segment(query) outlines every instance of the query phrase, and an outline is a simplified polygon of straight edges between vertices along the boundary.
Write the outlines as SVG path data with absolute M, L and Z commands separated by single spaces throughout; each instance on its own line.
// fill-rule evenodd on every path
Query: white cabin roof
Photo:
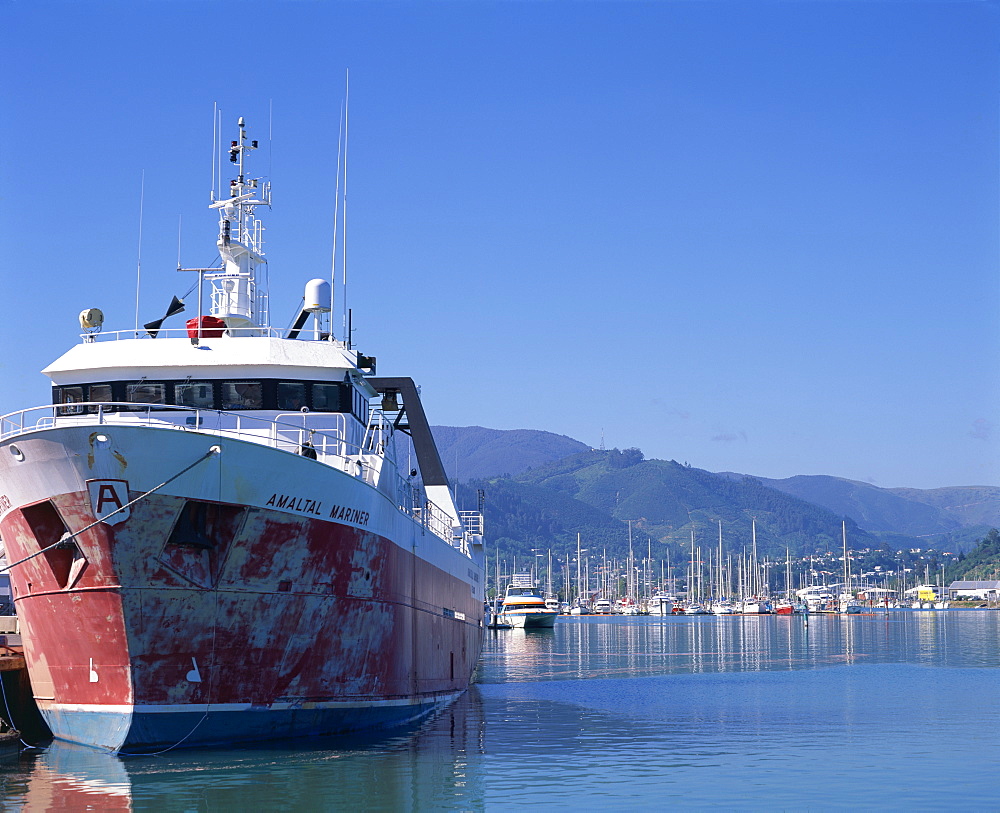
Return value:
M 356 369 L 356 354 L 339 342 L 294 340 L 271 337 L 224 337 L 202 338 L 196 347 L 188 338 L 148 338 L 85 342 L 76 345 L 42 371 L 57 385 L 67 385 L 86 381 L 148 378 L 221 377 L 295 378 L 325 380 L 342 377 L 336 374 Z

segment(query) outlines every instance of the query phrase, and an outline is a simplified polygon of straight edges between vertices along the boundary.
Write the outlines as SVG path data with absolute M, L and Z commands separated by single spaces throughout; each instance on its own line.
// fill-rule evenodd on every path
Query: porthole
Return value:
M 18 446 L 12 444 L 9 448 L 10 452 L 18 462 L 22 462 L 25 458 L 23 453 Z

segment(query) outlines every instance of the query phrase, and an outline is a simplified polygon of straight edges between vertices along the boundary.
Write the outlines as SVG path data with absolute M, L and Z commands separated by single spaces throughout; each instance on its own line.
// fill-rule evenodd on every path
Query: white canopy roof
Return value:
M 318 380 L 342 379 L 345 372 L 355 369 L 356 354 L 338 342 L 293 340 L 270 337 L 204 338 L 195 346 L 186 338 L 131 339 L 86 342 L 76 345 L 42 371 L 57 385 L 106 380 L 202 377 L 242 377 L 277 378 L 286 376 Z

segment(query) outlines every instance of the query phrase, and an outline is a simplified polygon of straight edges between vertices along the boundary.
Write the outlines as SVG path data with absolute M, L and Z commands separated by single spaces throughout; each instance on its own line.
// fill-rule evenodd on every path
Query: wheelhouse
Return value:
M 289 412 L 303 411 L 351 414 L 364 426 L 369 422 L 369 397 L 351 381 L 339 382 L 246 377 L 221 379 L 207 378 L 195 379 L 190 376 L 182 379 L 98 381 L 52 387 L 52 403 L 59 406 L 58 414 L 63 416 L 114 412 L 155 410 L 157 406 L 226 411 L 251 410 Z

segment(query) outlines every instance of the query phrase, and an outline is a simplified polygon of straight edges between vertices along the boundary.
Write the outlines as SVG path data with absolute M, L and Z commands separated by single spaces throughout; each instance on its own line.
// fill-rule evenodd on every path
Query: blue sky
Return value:
M 433 424 L 542 429 L 701 467 L 775 477 L 826 473 L 887 486 L 1000 485 L 1000 270 L 998 260 L 998 127 L 1000 8 L 996 2 L 517 2 L 483 3 L 192 2 L 62 3 L 0 1 L 0 278 L 7 306 L 0 330 L 0 413 L 48 401 L 47 379 L 37 373 L 77 339 L 79 310 L 100 306 L 110 330 L 134 325 L 140 179 L 145 176 L 140 321 L 152 319 L 191 283 L 176 273 L 179 218 L 184 266 L 211 264 L 217 223 L 209 210 L 213 103 L 219 103 L 230 140 L 237 116 L 246 116 L 254 137 L 271 145 L 254 156 L 274 185 L 274 207 L 266 218 L 273 324 L 290 323 L 307 279 L 329 275 L 338 125 L 346 69 L 350 69 L 349 293 L 359 349 L 379 356 L 379 374 L 414 376 Z

